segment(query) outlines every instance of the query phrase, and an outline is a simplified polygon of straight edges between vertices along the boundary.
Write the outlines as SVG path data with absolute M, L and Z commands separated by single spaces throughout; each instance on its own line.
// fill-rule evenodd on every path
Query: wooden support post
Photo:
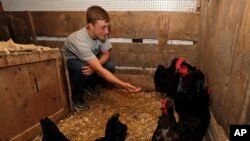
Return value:
M 197 0 L 196 12 L 199 12 L 201 7 L 201 0 Z
M 37 44 L 36 33 L 35 26 L 34 25 L 32 16 L 30 11 L 26 11 L 27 13 L 27 20 L 30 31 L 31 37 L 32 35 L 32 42 L 35 44 Z
M 160 18 L 159 21 L 159 28 L 158 35 L 159 33 L 158 40 L 158 44 L 157 55 L 158 53 L 157 58 L 157 65 L 158 65 L 164 62 L 163 59 L 164 61 L 165 52 L 164 54 L 164 49 L 167 45 L 168 38 L 169 26 L 170 19 L 168 18 L 170 17 L 168 13 L 167 15 L 163 15 L 158 18 Z

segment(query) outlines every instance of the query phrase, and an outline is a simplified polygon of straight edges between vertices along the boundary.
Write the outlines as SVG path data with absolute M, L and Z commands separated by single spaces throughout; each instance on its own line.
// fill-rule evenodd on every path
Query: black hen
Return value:
M 165 66 L 160 65 L 158 66 L 156 71 L 154 75 L 154 79 L 155 89 L 158 93 L 159 91 L 163 97 L 168 96 L 174 99 L 176 94 L 176 92 L 178 85 L 180 75 L 178 74 L 176 70 L 175 65 L 178 59 L 177 58 L 173 60 L 171 64 L 168 68 L 163 67 Z
M 127 134 L 127 125 L 122 123 L 123 122 L 120 122 L 119 118 L 119 114 L 117 113 L 113 115 L 112 114 L 111 118 L 109 118 L 107 123 L 106 126 L 105 133 L 105 137 L 100 138 L 95 140 L 96 141 L 125 141 Z
M 42 129 L 43 134 L 42 141 L 69 141 L 69 138 L 68 140 L 62 132 L 61 132 L 53 121 L 47 117 L 44 118 L 40 120 L 40 124 Z
M 179 115 L 179 121 L 178 123 L 180 127 L 180 133 L 182 136 L 182 140 L 185 141 L 201 141 L 203 138 L 208 128 L 210 122 L 210 118 L 209 101 L 209 95 L 207 91 L 207 88 L 200 88 L 200 90 L 192 90 L 192 88 L 188 87 L 190 85 L 184 83 L 188 83 L 185 79 L 184 77 L 182 81 L 181 79 L 180 82 L 185 84 L 181 84 L 181 89 L 177 94 L 175 100 L 174 99 L 176 111 Z
M 162 114 L 159 118 L 157 127 L 153 134 L 152 141 L 178 141 L 180 140 L 179 131 L 179 127 L 175 119 L 174 114 L 174 106 L 171 100 L 167 99 L 163 99 L 162 106 Z
M 199 70 L 185 62 L 182 63 L 182 68 L 186 68 L 188 74 L 184 75 L 180 74 L 178 85 L 176 92 L 174 101 L 175 103 L 176 112 L 182 117 L 184 114 L 197 113 L 207 111 L 209 107 L 209 96 L 207 87 L 205 86 L 204 79 L 204 74 Z

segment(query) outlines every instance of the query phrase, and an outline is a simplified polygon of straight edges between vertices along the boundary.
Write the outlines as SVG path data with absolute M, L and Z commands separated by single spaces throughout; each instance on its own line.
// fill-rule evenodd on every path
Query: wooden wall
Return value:
M 140 43 L 136 42 L 128 43 L 112 43 L 113 47 L 111 57 L 112 61 L 118 66 L 132 67 L 149 68 L 155 68 L 160 64 L 167 65 L 176 57 L 185 57 L 191 64 L 197 65 L 200 34 L 200 12 L 149 12 L 145 11 L 141 12 L 133 11 L 108 11 L 111 18 L 111 31 L 110 38 L 141 39 L 151 39 L 158 40 L 158 44 Z M 3 12 L 7 14 L 26 20 L 29 28 L 30 35 L 34 44 L 62 48 L 64 41 L 52 41 L 46 40 L 40 41 L 36 40 L 36 36 L 57 37 L 66 37 L 71 33 L 81 28 L 86 24 L 85 15 L 86 11 L 73 11 L 47 12 L 43 11 L 39 12 L 32 12 L 27 11 L 23 12 Z M 133 83 L 149 90 L 154 90 L 152 73 L 151 71 L 147 77 L 150 85 L 146 85 L 142 82 L 138 83 Z M 167 44 L 168 40 L 178 40 L 193 41 L 195 45 L 173 45 Z M 140 73 L 132 75 L 128 80 L 124 76 L 124 80 L 128 81 L 130 79 L 135 80 L 135 77 L 142 77 Z M 119 74 L 120 70 L 116 72 Z
M 202 22 L 202 31 L 203 29 L 201 49 L 199 55 L 200 64 L 208 79 L 208 83 L 212 90 L 212 104 L 211 108 L 217 122 L 221 125 L 229 137 L 229 126 L 232 124 L 250 124 L 250 82 L 250 65 L 250 50 L 249 46 L 250 42 L 250 1 L 246 0 L 207 0 L 202 2 Z
M 142 67 L 156 67 L 159 62 L 168 64 L 170 59 L 174 57 L 181 56 L 187 57 L 191 63 L 197 63 L 197 54 L 198 48 L 196 44 L 191 46 L 180 45 L 176 46 L 167 44 L 167 40 L 184 40 L 193 41 L 196 43 L 199 41 L 199 13 L 197 12 L 180 13 L 174 12 L 175 13 L 165 12 L 115 12 L 109 11 L 111 18 L 111 31 L 110 38 L 117 38 L 140 39 L 154 39 L 159 40 L 159 44 L 128 43 L 113 43 L 113 59 L 119 66 Z M 85 11 L 80 11 L 76 12 L 4 12 L 27 20 L 27 24 L 32 35 L 36 36 L 57 37 L 66 37 L 71 33 L 81 28 L 86 24 L 85 17 Z M 62 48 L 63 45 L 63 41 L 37 41 L 33 38 L 33 42 L 37 44 L 45 45 Z M 125 62 L 123 58 L 127 58 L 128 62 Z M 162 57 L 158 59 L 159 53 Z

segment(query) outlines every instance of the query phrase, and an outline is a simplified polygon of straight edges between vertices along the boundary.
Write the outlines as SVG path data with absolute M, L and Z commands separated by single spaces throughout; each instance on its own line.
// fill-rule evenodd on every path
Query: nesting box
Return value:
M 44 47 L 32 45 L 26 45 L 16 44 L 10 41 L 8 42 L 0 42 L 0 93 L 0 123 L 1 127 L 0 132 L 0 140 L 29 140 L 41 132 L 39 123 L 40 119 L 46 116 L 57 120 L 62 118 L 70 112 L 69 95 L 65 83 L 66 82 L 65 71 L 63 68 L 63 59 L 60 50 L 56 49 L 52 49 Z

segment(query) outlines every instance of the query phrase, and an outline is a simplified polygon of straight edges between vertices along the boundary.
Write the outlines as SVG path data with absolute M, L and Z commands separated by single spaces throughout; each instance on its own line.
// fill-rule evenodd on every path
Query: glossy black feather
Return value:
M 44 118 L 40 120 L 40 124 L 42 129 L 43 134 L 42 141 L 69 141 L 69 138 L 68 140 L 62 132 L 61 132 L 53 121 L 47 117 Z
M 105 137 L 101 137 L 101 138 L 94 140 L 97 141 L 125 141 L 127 134 L 127 125 L 122 123 L 119 119 L 119 114 L 117 113 L 113 115 L 108 119 L 106 126 L 105 133 Z

